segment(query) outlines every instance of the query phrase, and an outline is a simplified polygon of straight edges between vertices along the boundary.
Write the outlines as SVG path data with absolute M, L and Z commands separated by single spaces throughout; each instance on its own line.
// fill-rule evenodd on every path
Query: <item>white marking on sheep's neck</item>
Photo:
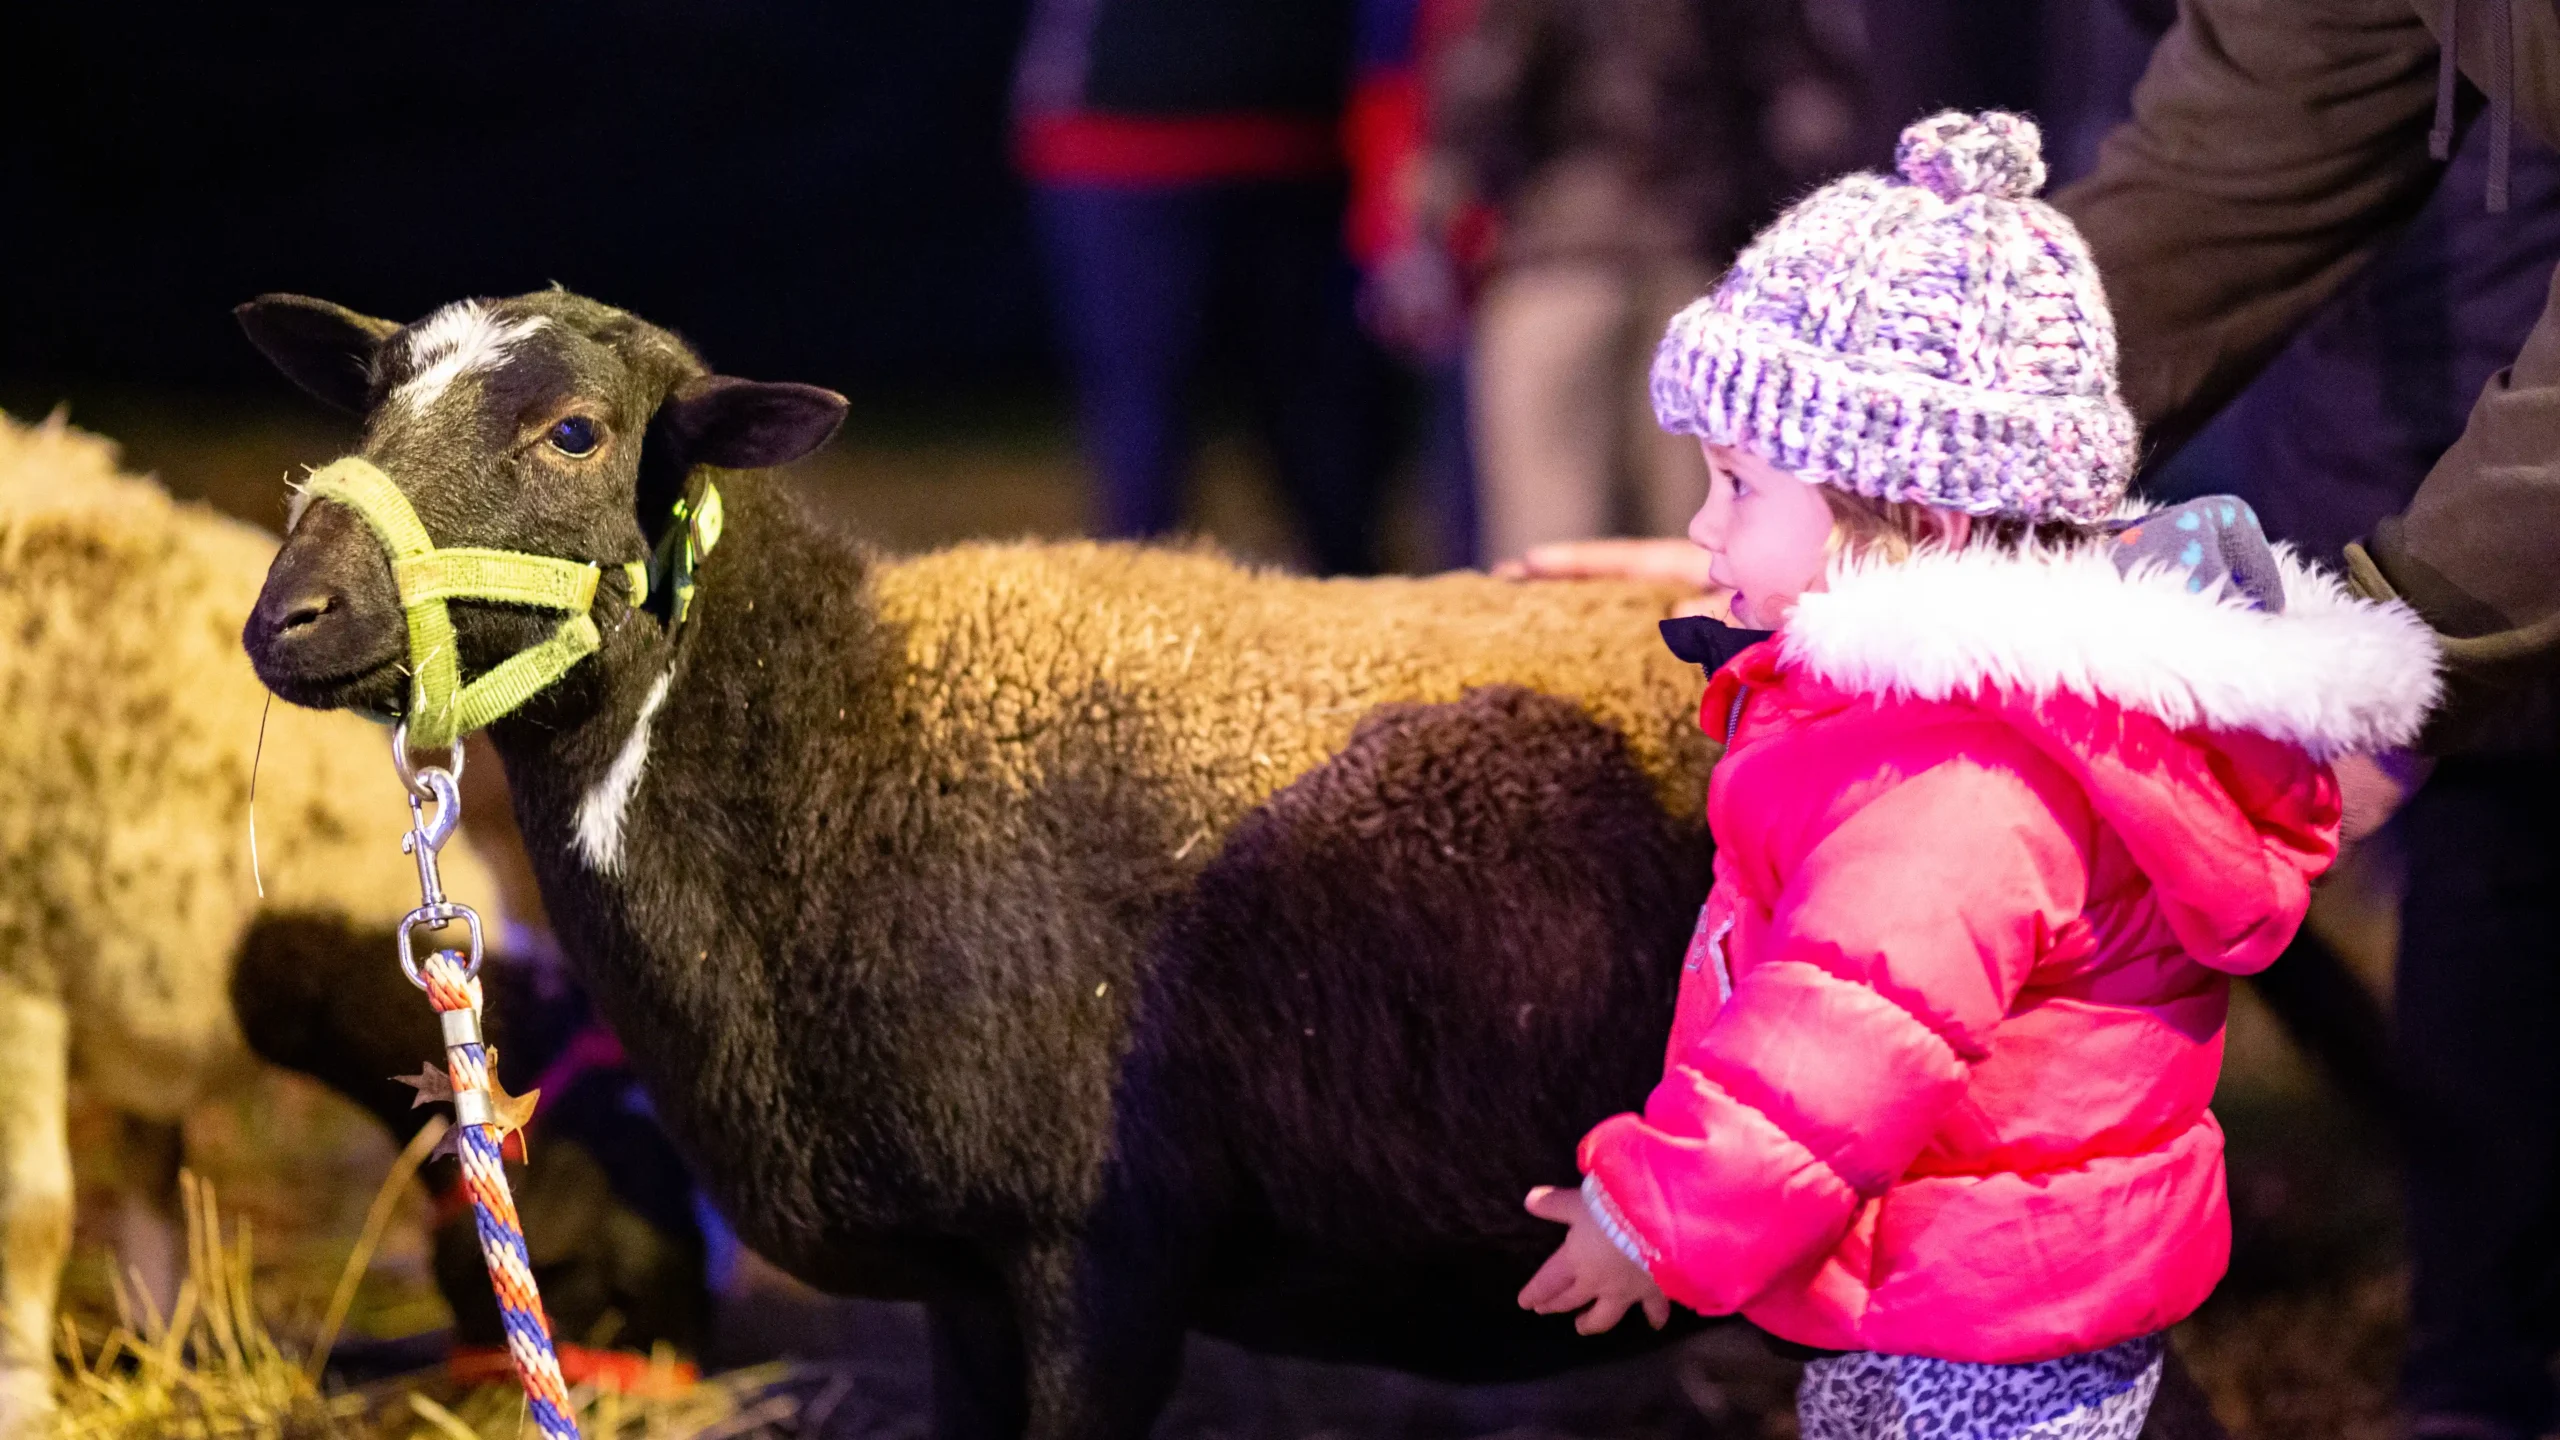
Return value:
M 606 877 L 620 874 L 626 809 L 642 778 L 648 754 L 653 718 L 669 693 L 670 675 L 661 673 L 645 695 L 633 726 L 604 776 L 583 797 L 578 808 L 574 844 L 591 869 Z
M 504 324 L 474 301 L 460 301 L 443 308 L 413 329 L 406 345 L 412 374 L 396 390 L 395 399 L 414 413 L 426 411 L 458 378 L 502 365 L 514 345 L 545 327 L 547 319 L 534 316 Z

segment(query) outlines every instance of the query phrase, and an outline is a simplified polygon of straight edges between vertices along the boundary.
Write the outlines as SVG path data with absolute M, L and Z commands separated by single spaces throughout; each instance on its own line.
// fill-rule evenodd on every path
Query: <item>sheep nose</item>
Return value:
M 331 655 L 358 638 L 349 632 L 365 628 L 349 625 L 358 608 L 356 598 L 346 586 L 324 575 L 282 576 L 271 573 L 270 583 L 251 610 L 243 634 L 253 654 L 265 653 L 277 657 Z
M 259 677 L 284 700 L 319 708 L 340 708 L 350 679 L 373 674 L 401 657 L 407 642 L 388 558 L 353 511 L 332 503 L 313 506 L 277 553 L 242 629 L 242 642 Z
M 344 609 L 348 601 L 343 593 L 334 589 L 323 589 L 294 596 L 279 603 L 260 607 L 267 612 L 270 633 L 279 638 L 285 638 L 316 624 L 329 614 Z

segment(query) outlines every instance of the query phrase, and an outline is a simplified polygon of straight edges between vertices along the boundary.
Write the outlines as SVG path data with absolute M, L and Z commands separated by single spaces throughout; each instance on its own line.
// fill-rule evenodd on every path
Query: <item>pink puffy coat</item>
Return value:
M 2302 921 L 2309 883 L 2333 858 L 2341 806 L 2327 757 L 2408 742 L 2435 695 L 2433 642 L 2405 610 L 2362 602 L 2288 559 L 2284 612 L 2264 613 L 2165 573 L 2122 578 L 2104 556 L 1968 552 L 1838 570 L 1780 632 L 1721 669 L 1707 691 L 1702 723 L 1732 739 L 1708 791 L 1716 878 L 1688 957 L 1664 1077 L 1641 1113 L 1605 1120 L 1581 1144 L 1586 1196 L 1671 1298 L 1707 1313 L 1740 1312 L 1775 1335 L 1813 1346 L 2009 1364 L 2089 1351 L 2165 1328 L 2192 1313 L 2224 1273 L 2230 1244 L 2220 1131 L 2208 1107 L 2220 1067 L 2229 980 L 2270 964 Z

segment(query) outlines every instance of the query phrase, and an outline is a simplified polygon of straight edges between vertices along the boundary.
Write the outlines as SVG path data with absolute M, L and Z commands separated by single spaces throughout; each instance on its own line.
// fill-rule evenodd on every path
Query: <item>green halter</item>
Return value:
M 306 497 L 344 503 L 362 517 L 388 551 L 407 624 L 413 683 L 406 718 L 409 744 L 421 749 L 443 748 L 518 707 L 601 646 L 601 637 L 590 614 L 601 573 L 595 564 L 501 550 L 435 546 L 406 496 L 370 461 L 349 455 L 317 471 L 305 489 Z M 503 661 L 467 686 L 462 684 L 448 600 L 479 600 L 568 612 L 550 638 Z M 632 603 L 639 604 L 646 571 L 637 571 Z

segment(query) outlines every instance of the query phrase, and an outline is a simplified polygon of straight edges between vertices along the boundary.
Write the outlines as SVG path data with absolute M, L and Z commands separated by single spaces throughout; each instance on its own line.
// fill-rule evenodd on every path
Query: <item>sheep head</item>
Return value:
M 321 400 L 364 416 L 359 455 L 390 477 L 438 547 L 481 547 L 599 564 L 609 577 L 596 599 L 600 625 L 627 602 L 620 566 L 645 558 L 695 466 L 754 469 L 793 461 L 824 442 L 842 419 L 844 399 L 823 389 L 715 376 L 678 337 L 617 309 L 557 289 L 503 299 L 457 301 L 406 327 L 300 295 L 264 295 L 236 312 L 251 340 L 290 378 Z M 408 701 L 408 632 L 388 556 L 361 516 L 340 502 L 297 498 L 284 541 L 242 639 L 262 680 L 291 703 L 398 717 Z M 506 605 L 459 600 L 450 608 L 463 671 L 473 675 L 542 640 L 559 617 Z

